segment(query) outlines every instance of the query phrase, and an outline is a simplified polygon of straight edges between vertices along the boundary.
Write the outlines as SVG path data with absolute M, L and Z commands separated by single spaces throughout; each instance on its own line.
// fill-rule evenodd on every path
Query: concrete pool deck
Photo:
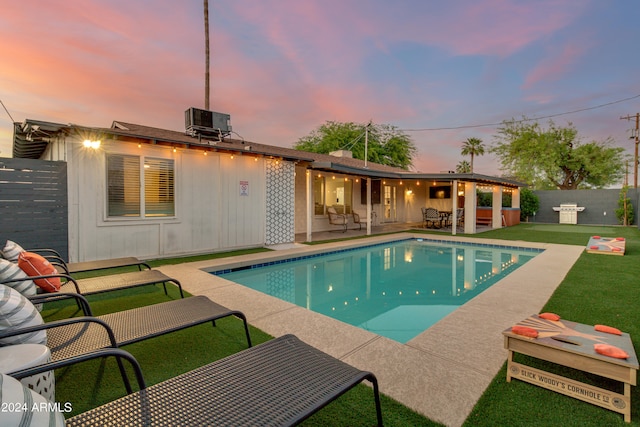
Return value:
M 492 240 L 455 236 L 415 234 L 408 232 L 359 240 L 343 241 L 219 259 L 160 267 L 161 271 L 181 282 L 184 289 L 195 295 L 204 295 L 227 307 L 244 312 L 250 324 L 274 336 L 291 333 L 327 353 L 359 368 L 374 373 L 378 379 L 381 392 L 434 421 L 453 427 L 461 426 L 480 397 L 507 359 L 502 331 L 528 316 L 539 312 L 584 250 L 582 246 Z M 333 250 L 378 243 L 411 237 L 537 248 L 546 250 L 459 308 L 405 345 L 245 287 L 206 272 Z

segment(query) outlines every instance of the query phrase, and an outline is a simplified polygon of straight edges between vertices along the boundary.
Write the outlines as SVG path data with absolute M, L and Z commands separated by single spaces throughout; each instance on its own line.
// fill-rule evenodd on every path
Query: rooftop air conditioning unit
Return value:
M 185 126 L 186 130 L 190 135 L 195 136 L 199 134 L 204 135 L 213 135 L 224 136 L 228 135 L 233 131 L 230 122 L 230 115 L 191 107 L 185 111 Z

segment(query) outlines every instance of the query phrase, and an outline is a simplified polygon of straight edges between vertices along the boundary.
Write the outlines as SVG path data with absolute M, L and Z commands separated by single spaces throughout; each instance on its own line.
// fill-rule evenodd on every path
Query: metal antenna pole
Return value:
M 0 104 L 1 104 L 13 123 L 15 123 L 15 121 L 6 107 L 2 101 L 3 100 L 0 100 Z
M 364 163 L 364 167 L 367 168 L 368 156 L 368 139 L 369 127 L 371 123 L 372 122 L 369 122 L 366 127 L 365 130 L 365 146 Z

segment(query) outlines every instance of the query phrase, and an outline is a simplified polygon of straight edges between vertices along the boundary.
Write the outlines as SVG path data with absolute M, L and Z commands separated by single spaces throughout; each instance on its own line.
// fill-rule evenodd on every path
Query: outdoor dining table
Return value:
M 452 212 L 453 211 L 439 211 L 440 221 L 440 227 L 443 227 L 447 225 L 447 220 L 451 218 Z

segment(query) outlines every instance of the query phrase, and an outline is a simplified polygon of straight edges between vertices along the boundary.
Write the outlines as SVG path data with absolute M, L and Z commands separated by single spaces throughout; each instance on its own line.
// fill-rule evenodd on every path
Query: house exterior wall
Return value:
M 69 212 L 69 256 L 71 261 L 81 261 L 128 256 L 150 259 L 220 251 L 241 248 L 263 246 L 265 239 L 265 160 L 246 156 L 239 156 L 210 152 L 205 156 L 201 150 L 178 149 L 175 153 L 170 148 L 144 144 L 139 147 L 131 142 L 103 141 L 100 150 L 85 149 L 79 141 L 67 139 L 65 153 L 68 160 Z M 106 202 L 106 153 L 125 154 L 175 160 L 175 216 L 152 218 L 108 218 Z M 247 185 L 248 191 L 241 191 L 241 181 Z M 51 152 L 58 152 L 55 146 Z

